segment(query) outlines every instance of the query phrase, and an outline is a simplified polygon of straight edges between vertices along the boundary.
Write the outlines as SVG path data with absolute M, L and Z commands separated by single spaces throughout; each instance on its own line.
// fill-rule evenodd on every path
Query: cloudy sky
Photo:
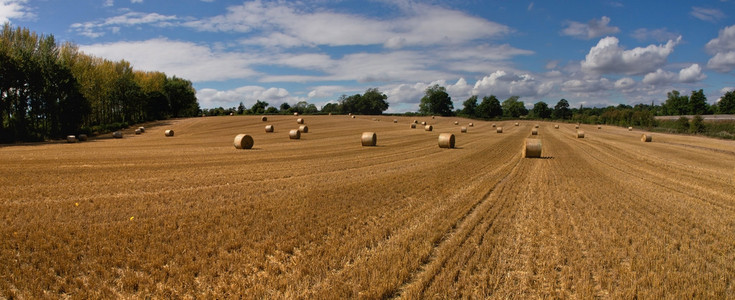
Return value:
M 264 100 L 273 106 L 305 100 L 320 107 L 344 94 L 351 95 L 376 87 L 389 96 L 390 112 L 415 111 L 426 87 L 437 83 L 446 87 L 458 109 L 470 95 L 486 96 L 492 94 L 501 99 L 516 95 L 529 106 L 541 100 L 553 105 L 563 97 L 576 107 L 663 102 L 667 92 L 676 89 L 685 94 L 702 88 L 712 104 L 726 91 L 735 89 L 735 0 L 675 1 L 610 1 L 606 0 L 534 1 L 507 1 L 452 0 L 444 1 L 381 0 L 369 1 L 312 0 L 295 1 L 147 0 L 0 0 L 0 21 L 29 28 L 39 33 L 52 34 L 60 41 L 73 41 L 86 53 L 115 60 L 128 59 L 137 70 L 157 70 L 193 81 L 202 108 L 235 106 L 242 101 L 249 107 L 257 100 Z

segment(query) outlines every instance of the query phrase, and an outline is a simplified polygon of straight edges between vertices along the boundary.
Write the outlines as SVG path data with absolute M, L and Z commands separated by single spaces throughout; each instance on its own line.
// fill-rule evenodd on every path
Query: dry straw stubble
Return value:
M 448 133 L 443 133 L 439 135 L 438 140 L 438 144 L 440 148 L 454 148 L 455 146 L 455 138 L 454 134 Z
M 250 149 L 253 147 L 254 143 L 253 137 L 247 134 L 238 134 L 234 139 L 234 147 L 237 149 Z
M 522 156 L 526 158 L 539 158 L 541 157 L 542 149 L 542 144 L 540 139 L 535 139 L 527 138 L 524 143 L 524 147 L 522 149 Z
M 361 138 L 361 142 L 362 146 L 376 146 L 377 142 L 377 137 L 376 133 L 372 132 L 363 132 Z

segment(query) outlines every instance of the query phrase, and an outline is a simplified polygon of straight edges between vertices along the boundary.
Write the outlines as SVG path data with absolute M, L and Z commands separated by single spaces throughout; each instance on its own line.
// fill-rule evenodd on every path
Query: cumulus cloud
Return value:
M 693 64 L 688 67 L 682 69 L 677 73 L 661 70 L 663 69 L 658 69 L 654 72 L 649 73 L 645 75 L 642 81 L 643 83 L 651 85 L 664 85 L 672 83 L 690 83 L 702 80 L 706 78 L 706 75 L 702 73 L 701 67 L 697 64 Z
M 679 71 L 678 78 L 679 82 L 685 83 L 689 83 L 704 80 L 706 76 L 702 71 L 701 67 L 697 64 L 693 64 L 688 67 L 683 69 Z
M 103 6 L 108 7 L 110 7 L 114 6 L 114 0 L 105 0 L 103 4 Z
M 628 91 L 635 87 L 635 80 L 629 77 L 623 77 L 625 78 L 621 78 L 614 83 L 614 88 L 618 90 L 624 91 Z
M 27 5 L 27 0 L 0 0 L 0 24 L 8 22 L 12 19 L 27 19 L 35 17 L 35 16 Z
M 566 21 L 566 27 L 562 30 L 561 34 L 567 36 L 584 39 L 590 39 L 606 35 L 617 33 L 620 31 L 618 27 L 608 26 L 610 22 L 610 18 L 604 15 L 600 20 L 592 19 L 587 24 L 571 21 Z
M 229 90 L 222 91 L 214 89 L 205 88 L 198 91 L 196 95 L 199 102 L 202 107 L 231 107 L 237 105 L 240 101 L 247 107 L 252 106 L 258 100 L 268 102 L 270 106 L 277 106 L 285 102 L 293 104 L 306 99 L 292 96 L 286 89 L 273 87 L 268 88 L 260 86 L 244 86 Z
M 724 73 L 732 71 L 735 67 L 735 24 L 719 31 L 718 37 L 709 41 L 705 46 L 706 50 L 710 53 L 715 55 L 708 61 L 707 67 Z
M 711 22 L 715 22 L 725 17 L 724 13 L 718 9 L 711 9 L 700 7 L 692 7 L 692 12 L 691 10 L 690 15 L 698 19 L 705 21 Z
M 675 46 L 682 40 L 680 36 L 673 40 L 669 40 L 665 45 L 650 45 L 644 48 L 638 47 L 630 50 L 626 50 L 620 46 L 617 38 L 613 37 L 607 37 L 600 40 L 597 45 L 591 48 L 581 65 L 583 71 L 596 74 L 618 74 L 635 75 L 647 73 L 660 67 L 666 63 L 668 57 L 673 51 Z
M 611 89 L 615 85 L 606 78 L 598 78 L 594 79 L 573 79 L 563 82 L 561 87 L 563 91 L 576 93 L 580 94 L 593 93 L 597 93 Z
M 176 16 L 169 16 L 156 13 L 128 12 L 122 15 L 108 18 L 100 21 L 96 21 L 80 23 L 73 23 L 70 28 L 80 34 L 92 38 L 96 38 L 104 35 L 106 29 L 113 31 L 119 30 L 120 26 L 132 26 L 146 24 L 157 26 L 172 26 L 174 21 L 178 19 Z
M 532 97 L 542 96 L 548 94 L 552 89 L 554 85 L 551 81 L 544 82 L 535 78 L 531 74 L 525 73 L 521 74 L 509 73 L 503 70 L 498 70 L 493 73 L 477 81 L 474 86 L 472 93 L 478 95 L 488 95 L 492 94 L 502 98 L 506 98 L 511 96 Z
M 87 45 L 80 45 L 80 50 L 86 53 L 116 61 L 124 59 L 130 62 L 136 69 L 145 70 L 155 70 L 164 72 L 170 75 L 174 75 L 194 81 L 212 81 L 251 77 L 257 74 L 250 66 L 262 60 L 255 54 L 217 52 L 208 47 L 189 42 L 175 41 L 162 38 L 144 41 L 107 43 Z

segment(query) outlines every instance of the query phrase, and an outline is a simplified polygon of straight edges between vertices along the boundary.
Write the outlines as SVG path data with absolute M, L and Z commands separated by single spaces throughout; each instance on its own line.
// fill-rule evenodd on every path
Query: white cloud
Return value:
M 202 31 L 251 32 L 257 32 L 256 36 L 245 41 L 245 43 L 287 47 L 324 45 L 333 46 L 356 45 L 380 45 L 392 49 L 415 45 L 423 46 L 441 44 L 453 44 L 499 36 L 511 31 L 507 26 L 499 24 L 458 11 L 436 6 L 414 3 L 407 5 L 400 16 L 387 20 L 325 10 L 312 11 L 297 8 L 298 4 L 283 2 L 269 2 L 253 1 L 237 6 L 230 6 L 226 14 L 200 20 L 185 22 L 184 25 Z
M 665 64 L 669 55 L 673 52 L 674 48 L 680 41 L 681 37 L 674 40 L 670 40 L 664 45 L 650 45 L 644 48 L 639 47 L 629 50 L 625 50 L 617 44 L 620 42 L 614 37 L 607 37 L 600 40 L 597 45 L 591 48 L 581 65 L 583 71 L 596 74 L 619 74 L 634 75 L 647 73 L 660 67 Z
M 143 0 L 131 0 L 131 3 L 143 3 Z
M 267 88 L 260 86 L 245 86 L 223 91 L 207 88 L 199 90 L 196 95 L 199 102 L 202 107 L 231 107 L 236 106 L 240 101 L 247 107 L 251 107 L 258 100 L 264 101 L 276 107 L 285 102 L 293 104 L 306 99 L 292 96 L 286 89 L 273 87 Z
M 701 67 L 697 64 L 693 64 L 688 67 L 682 69 L 677 73 L 661 70 L 663 69 L 658 69 L 654 72 L 645 75 L 642 81 L 646 84 L 659 86 L 674 83 L 690 83 L 702 80 L 706 78 L 706 75 L 702 73 Z
M 144 41 L 132 42 L 121 42 L 102 44 L 80 45 L 80 49 L 86 53 L 116 61 L 124 59 L 130 62 L 138 70 L 153 70 L 165 72 L 169 75 L 175 75 L 195 82 L 202 81 L 212 81 L 251 77 L 257 74 L 250 66 L 262 60 L 255 54 L 216 52 L 210 48 L 190 42 L 174 41 L 162 38 Z
M 561 87 L 563 91 L 576 93 L 580 94 L 591 93 L 598 93 L 602 91 L 610 90 L 614 85 L 606 78 L 599 78 L 597 79 L 573 79 L 563 82 Z
M 110 7 L 114 6 L 114 0 L 105 0 L 103 4 L 103 6 L 108 7 Z
M 35 17 L 35 16 L 27 5 L 27 0 L 0 0 L 0 24 L 8 22 L 12 19 L 27 19 Z
M 680 70 L 678 78 L 679 82 L 685 83 L 689 83 L 704 80 L 706 77 L 706 75 L 702 73 L 702 70 L 699 64 L 692 64 L 691 66 Z
M 92 38 L 96 38 L 105 35 L 105 29 L 108 29 L 113 32 L 119 31 L 120 26 L 133 26 L 145 24 L 148 24 L 156 26 L 173 26 L 172 21 L 179 19 L 175 16 L 169 16 L 156 13 L 128 12 L 119 16 L 111 17 L 101 21 L 97 21 L 80 23 L 74 23 L 69 27 L 73 30 L 82 35 Z
M 642 81 L 643 83 L 651 85 L 661 85 L 668 84 L 675 81 L 677 77 L 675 73 L 662 70 L 663 69 L 657 69 L 655 72 L 649 73 L 645 75 Z
M 542 96 L 548 94 L 552 89 L 554 85 L 552 81 L 543 82 L 534 78 L 532 75 L 526 73 L 522 74 L 507 73 L 505 70 L 498 70 L 488 76 L 486 76 L 476 82 L 473 89 L 472 94 L 479 95 L 495 95 L 500 98 L 506 98 L 511 96 L 532 97 Z
M 614 84 L 615 89 L 621 90 L 623 91 L 627 91 L 634 87 L 635 83 L 634 79 L 633 79 L 629 77 L 625 77 L 616 81 Z
M 587 24 L 571 21 L 566 21 L 566 27 L 562 31 L 562 35 L 585 39 L 590 39 L 606 35 L 617 33 L 620 31 L 618 27 L 608 26 L 610 18 L 604 15 L 600 20 L 592 19 Z
M 692 16 L 703 21 L 714 22 L 724 18 L 725 14 L 718 9 L 711 9 L 700 7 L 692 7 L 692 11 L 690 13 Z
M 658 42 L 665 42 L 669 40 L 675 40 L 679 35 L 675 33 L 669 31 L 665 28 L 653 29 L 640 28 L 635 30 L 631 35 L 632 37 L 641 42 L 651 40 Z
M 707 67 L 724 73 L 732 71 L 735 67 L 735 24 L 719 31 L 718 37 L 709 41 L 705 47 L 709 53 L 714 55 L 708 62 Z

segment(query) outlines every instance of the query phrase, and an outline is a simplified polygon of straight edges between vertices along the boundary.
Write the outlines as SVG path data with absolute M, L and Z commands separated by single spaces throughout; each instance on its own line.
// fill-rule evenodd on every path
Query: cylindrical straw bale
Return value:
M 537 128 L 533 128 L 531 132 L 532 135 L 538 135 L 538 130 Z
M 461 127 L 461 133 L 467 133 L 467 127 L 463 127 L 465 126 Z
M 356 118 L 353 114 L 351 117 L 351 118 L 355 119 Z
M 585 134 L 583 130 L 577 130 L 577 135 L 576 133 L 577 138 L 584 138 Z
M 497 126 L 496 125 L 494 122 L 492 125 L 493 128 Z
M 415 124 L 418 124 L 418 121 L 417 120 L 413 120 L 414 125 Z
M 474 125 L 471 121 L 468 125 L 469 127 L 473 127 Z
M 459 123 L 460 122 L 456 121 L 455 120 L 454 125 L 459 125 Z
M 253 147 L 254 143 L 253 137 L 247 134 L 239 134 L 235 137 L 234 142 L 234 147 L 237 149 L 250 149 Z
M 77 137 L 73 135 L 68 135 L 66 138 L 67 142 L 70 143 L 76 143 L 77 141 Z
M 229 116 L 230 114 L 230 116 L 234 116 L 234 113 L 230 112 Z
M 501 127 L 497 127 L 496 130 L 497 133 L 503 133 L 503 128 Z
M 352 113 L 348 113 L 348 116 L 352 116 Z
M 142 132 L 140 133 L 145 133 L 145 127 L 140 127 L 138 129 Z
M 293 116 L 294 115 L 295 116 L 299 116 L 299 113 L 298 112 L 294 112 Z
M 268 118 L 266 116 L 262 116 L 261 119 L 261 121 L 266 122 L 267 122 Z
M 542 144 L 540 139 L 530 139 L 530 138 L 525 140 L 524 146 L 522 150 L 522 156 L 526 158 L 539 158 L 541 157 L 542 149 Z
M 309 129 L 307 125 L 302 125 L 300 126 L 299 126 L 298 130 L 302 133 L 308 133 Z
M 425 125 L 425 131 L 431 131 L 433 130 L 433 126 L 431 125 Z
M 602 128 L 601 127 L 599 124 L 597 128 L 598 130 Z
M 411 123 L 410 126 L 410 128 L 415 129 L 416 128 L 416 124 L 415 123 Z
M 297 124 L 304 124 L 304 119 L 302 118 L 298 118 L 297 120 Z
M 173 137 L 174 135 L 174 131 L 169 129 L 167 130 L 165 130 L 165 136 L 168 137 Z
M 579 125 L 575 125 L 575 129 L 579 129 Z
M 398 123 L 398 121 L 399 120 L 395 119 L 394 118 L 393 123 Z
M 114 137 L 112 138 L 123 138 L 123 133 L 120 131 L 117 131 L 113 132 L 112 136 Z
M 422 120 L 421 125 L 426 125 L 426 123 L 427 122 L 423 121 Z
M 632 131 L 633 129 L 633 127 L 628 127 L 628 131 Z
M 436 116 L 431 116 L 432 119 L 436 118 L 434 117 Z
M 133 132 L 137 135 L 138 135 L 142 133 L 143 132 L 139 129 L 137 129 Z
M 77 138 L 78 138 L 79 141 L 86 141 L 88 140 L 88 136 L 85 134 L 79 134 Z
M 265 132 L 268 133 L 273 133 L 274 131 L 274 126 L 272 125 L 266 125 L 265 128 Z
M 519 123 L 517 122 L 513 125 L 518 126 L 519 126 Z
M 539 125 L 537 124 L 533 126 L 535 127 L 533 128 L 539 128 Z
M 438 140 L 438 144 L 440 148 L 454 148 L 455 146 L 455 138 L 454 134 L 448 133 L 442 133 L 441 135 L 440 133 Z
M 291 129 L 289 133 L 289 138 L 292 139 L 300 139 L 301 135 L 300 131 L 297 129 Z
M 559 125 L 554 125 L 555 130 L 556 129 L 559 129 Z
M 651 142 L 652 140 L 652 135 L 650 134 L 642 134 L 641 139 L 642 142 Z
M 362 146 L 376 146 L 377 141 L 377 137 L 376 133 L 372 132 L 363 132 L 361 138 L 361 142 Z

